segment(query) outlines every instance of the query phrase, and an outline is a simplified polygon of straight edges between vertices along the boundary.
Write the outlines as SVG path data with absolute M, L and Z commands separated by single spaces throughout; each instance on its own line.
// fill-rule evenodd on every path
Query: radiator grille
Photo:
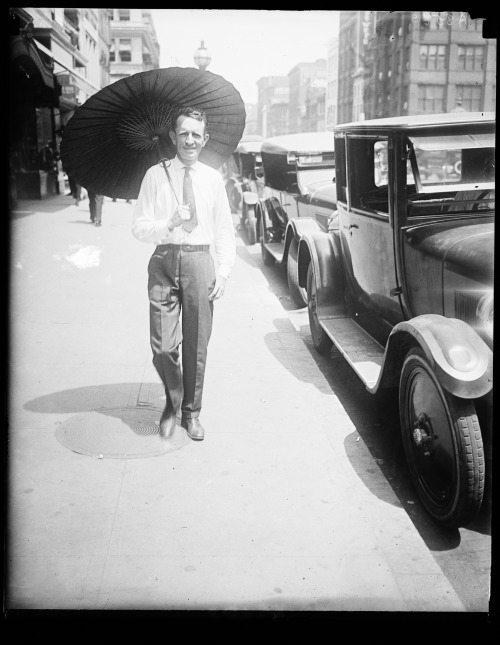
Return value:
M 481 296 L 464 291 L 457 290 L 455 293 L 455 314 L 456 318 L 461 319 L 472 326 L 476 326 L 479 321 L 476 312 L 480 297 Z

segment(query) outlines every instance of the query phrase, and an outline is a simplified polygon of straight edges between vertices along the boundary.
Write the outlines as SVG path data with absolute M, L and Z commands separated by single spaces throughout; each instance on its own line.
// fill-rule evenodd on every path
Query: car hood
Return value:
M 485 284 L 493 284 L 494 254 L 494 225 L 490 217 L 487 221 L 468 220 L 462 221 L 454 220 L 450 221 L 420 225 L 408 228 L 405 233 L 409 245 L 423 254 L 432 256 L 442 260 L 444 268 Z

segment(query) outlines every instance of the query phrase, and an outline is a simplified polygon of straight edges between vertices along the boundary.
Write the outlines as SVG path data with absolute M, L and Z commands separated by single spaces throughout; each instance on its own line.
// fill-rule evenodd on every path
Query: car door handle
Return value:
M 353 228 L 358 229 L 359 227 L 358 225 L 354 224 L 349 226 L 346 226 L 342 227 L 348 230 L 353 229 Z

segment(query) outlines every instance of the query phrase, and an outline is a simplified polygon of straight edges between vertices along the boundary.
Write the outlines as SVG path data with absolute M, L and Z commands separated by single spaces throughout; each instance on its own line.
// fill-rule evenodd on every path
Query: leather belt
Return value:
M 163 248 L 175 250 L 181 250 L 187 252 L 205 252 L 209 251 L 210 247 L 209 245 L 203 245 L 181 244 L 172 244 L 167 244 L 159 245 L 163 247 Z

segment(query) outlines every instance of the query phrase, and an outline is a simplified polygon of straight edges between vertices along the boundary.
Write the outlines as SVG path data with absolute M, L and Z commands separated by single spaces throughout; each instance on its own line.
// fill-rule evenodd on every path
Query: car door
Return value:
M 389 187 L 395 184 L 389 158 L 389 142 L 385 136 L 363 135 L 347 135 L 346 165 L 343 180 L 347 180 L 346 190 L 338 192 L 345 195 L 347 191 L 350 199 L 343 204 L 339 203 L 339 223 L 347 283 L 348 307 L 351 316 L 377 340 L 384 345 L 393 326 L 403 318 L 398 296 L 399 292 L 396 273 L 393 230 L 390 214 L 391 197 Z M 337 164 L 337 183 L 339 177 Z

